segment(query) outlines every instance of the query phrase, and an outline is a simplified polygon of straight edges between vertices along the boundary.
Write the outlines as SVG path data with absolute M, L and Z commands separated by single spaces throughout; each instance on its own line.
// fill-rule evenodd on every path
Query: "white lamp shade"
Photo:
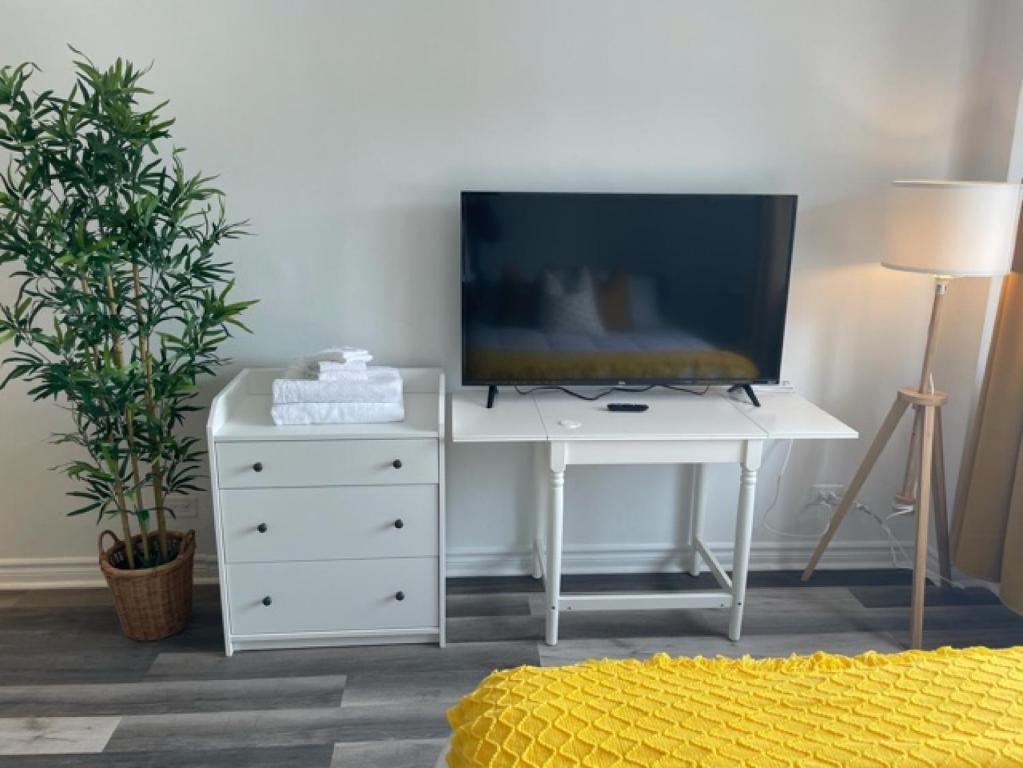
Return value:
M 950 277 L 1002 275 L 1011 269 L 1021 203 L 1021 186 L 1017 184 L 945 181 L 895 181 L 892 186 L 889 202 L 886 250 L 882 263 L 885 267 Z

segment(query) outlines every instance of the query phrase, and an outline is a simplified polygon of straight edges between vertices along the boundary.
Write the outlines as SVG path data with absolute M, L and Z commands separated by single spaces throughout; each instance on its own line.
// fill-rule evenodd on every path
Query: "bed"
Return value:
M 1023 647 L 1005 649 L 967 648 L 844 657 L 822 653 L 781 659 L 671 658 L 661 653 L 646 660 L 593 660 L 561 668 L 522 667 L 494 672 L 448 712 L 452 733 L 450 747 L 437 763 L 455 768 L 561 767 L 790 766 L 1023 766 Z

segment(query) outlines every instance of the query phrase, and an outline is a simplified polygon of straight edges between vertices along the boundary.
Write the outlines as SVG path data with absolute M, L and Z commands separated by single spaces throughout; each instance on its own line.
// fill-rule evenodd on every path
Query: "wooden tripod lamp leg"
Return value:
M 920 407 L 914 406 L 914 416 L 909 449 L 904 474 L 903 483 L 899 492 L 895 497 L 897 504 L 914 505 L 916 498 L 916 484 L 919 470 L 918 463 L 920 452 L 920 443 L 922 428 L 922 413 Z
M 942 579 L 941 586 L 947 586 L 951 581 L 950 550 L 944 454 L 943 449 L 942 412 L 941 407 L 935 407 L 934 412 L 934 439 L 932 472 L 933 476 L 933 498 L 934 516 L 939 562 L 939 571 Z
M 919 487 L 917 497 L 917 506 L 913 580 L 911 608 L 911 627 L 910 644 L 912 648 L 920 648 L 923 640 L 923 624 L 928 546 L 928 524 L 932 476 L 932 463 L 934 446 L 935 406 L 923 406 L 923 421 L 921 437 Z
M 804 582 L 808 581 L 821 557 L 837 531 L 845 515 L 854 502 L 870 472 L 898 424 L 909 404 L 908 400 L 901 396 L 897 397 L 862 462 L 853 479 L 843 494 L 842 500 L 812 555 L 808 564 L 801 577 Z

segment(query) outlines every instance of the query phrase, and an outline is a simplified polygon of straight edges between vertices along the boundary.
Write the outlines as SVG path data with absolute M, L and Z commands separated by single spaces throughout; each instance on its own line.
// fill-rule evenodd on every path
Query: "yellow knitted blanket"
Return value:
M 561 668 L 522 667 L 494 672 L 447 713 L 454 734 L 447 764 L 453 768 L 558 768 L 572 766 L 599 768 L 699 766 L 873 766 L 1023 766 L 1023 647 L 1000 650 L 945 648 L 885 655 L 869 652 L 853 658 L 822 653 L 778 659 L 672 658 L 660 653 L 646 660 L 593 660 Z

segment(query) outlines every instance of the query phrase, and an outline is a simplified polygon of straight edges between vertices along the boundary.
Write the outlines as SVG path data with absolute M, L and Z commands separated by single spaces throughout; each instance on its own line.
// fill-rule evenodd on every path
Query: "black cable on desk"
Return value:
M 581 393 L 560 385 L 540 385 L 524 390 L 518 385 L 514 386 L 516 392 L 521 395 L 530 394 L 539 391 L 559 391 L 579 399 L 592 402 L 600 399 L 614 392 L 635 393 L 642 393 L 658 387 L 700 396 L 706 395 L 710 388 L 709 384 L 699 391 L 678 385 L 662 384 L 655 384 L 636 388 L 615 386 L 608 388 L 601 392 L 591 395 Z

